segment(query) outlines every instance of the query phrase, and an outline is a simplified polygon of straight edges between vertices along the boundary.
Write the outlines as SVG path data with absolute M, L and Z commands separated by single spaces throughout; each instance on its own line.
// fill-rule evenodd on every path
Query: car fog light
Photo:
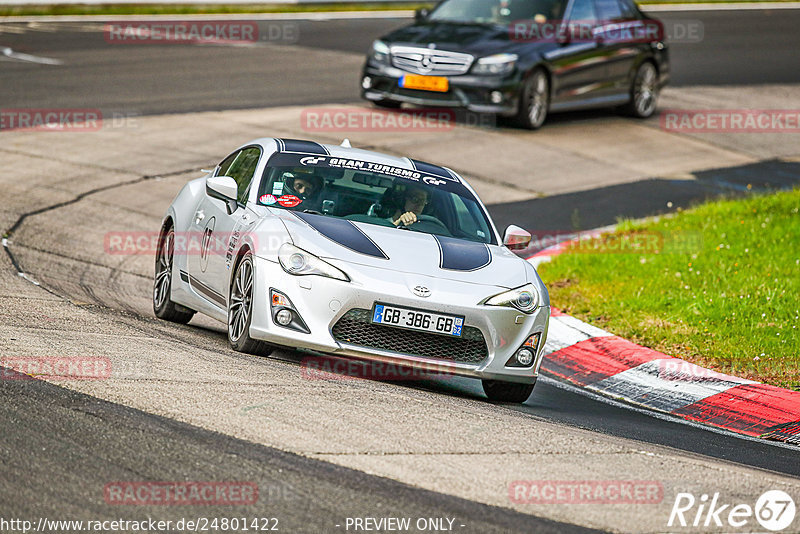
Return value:
M 526 366 L 530 365 L 533 361 L 534 356 L 532 351 L 526 348 L 522 348 L 516 353 L 516 357 L 517 361 L 520 365 Z
M 369 76 L 365 76 L 362 80 L 362 84 L 361 84 L 363 89 L 370 89 L 372 86 L 372 81 L 370 77 Z
M 286 326 L 290 324 L 292 320 L 292 313 L 287 309 L 282 309 L 276 313 L 275 317 L 277 322 L 282 326 Z
M 497 104 L 501 103 L 503 99 L 503 94 L 499 91 L 492 91 L 490 94 L 490 101 L 495 104 Z

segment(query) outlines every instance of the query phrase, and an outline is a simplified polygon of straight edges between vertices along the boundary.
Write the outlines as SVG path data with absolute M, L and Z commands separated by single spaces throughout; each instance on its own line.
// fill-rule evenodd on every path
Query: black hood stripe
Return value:
M 286 139 L 278 138 L 276 140 L 279 146 L 279 151 L 284 152 L 306 153 L 310 154 L 329 155 L 328 150 L 322 145 L 318 143 L 304 140 Z
M 491 254 L 487 244 L 433 235 L 440 249 L 440 269 L 463 271 L 473 271 L 478 270 L 487 266 L 491 263 Z
M 365 233 L 349 220 L 294 211 L 290 212 L 313 228 L 325 237 L 350 250 L 363 254 L 383 259 L 390 259 Z

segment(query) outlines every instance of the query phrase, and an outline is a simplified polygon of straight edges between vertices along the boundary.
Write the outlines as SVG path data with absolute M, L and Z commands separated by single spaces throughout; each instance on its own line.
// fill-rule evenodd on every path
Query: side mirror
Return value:
M 226 203 L 228 214 L 233 213 L 237 207 L 238 186 L 234 179 L 228 176 L 217 176 L 215 177 L 210 177 L 206 179 L 206 192 L 208 196 L 224 201 Z
M 530 244 L 532 237 L 530 233 L 523 229 L 515 225 L 511 225 L 506 228 L 503 239 L 503 244 L 511 250 L 521 250 L 526 248 Z
M 414 17 L 416 22 L 421 22 L 425 21 L 430 13 L 430 9 L 422 7 L 424 8 L 420 8 L 415 11 L 415 15 Z

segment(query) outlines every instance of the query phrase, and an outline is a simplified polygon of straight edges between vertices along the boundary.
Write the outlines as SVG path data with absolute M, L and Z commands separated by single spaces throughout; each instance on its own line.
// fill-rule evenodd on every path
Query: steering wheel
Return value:
M 446 226 L 436 217 L 428 215 L 419 215 L 417 222 L 406 228 L 413 230 L 446 236 L 447 237 L 452 237 L 452 234 Z

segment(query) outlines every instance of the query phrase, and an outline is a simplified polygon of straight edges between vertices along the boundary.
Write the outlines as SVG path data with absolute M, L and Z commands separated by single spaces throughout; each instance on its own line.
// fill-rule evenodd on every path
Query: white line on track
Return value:
M 22 61 L 48 65 L 62 65 L 63 61 L 57 59 L 49 58 L 16 52 L 10 47 L 0 48 L 0 55 L 4 56 L 11 59 Z
M 15 267 L 17 271 L 18 276 L 39 287 L 39 282 L 38 282 L 28 275 L 16 267 L 16 262 Z M 2 238 L 2 246 L 11 257 L 11 255 L 9 248 L 9 242 L 7 238 Z M 12 261 L 13 263 L 13 256 Z

